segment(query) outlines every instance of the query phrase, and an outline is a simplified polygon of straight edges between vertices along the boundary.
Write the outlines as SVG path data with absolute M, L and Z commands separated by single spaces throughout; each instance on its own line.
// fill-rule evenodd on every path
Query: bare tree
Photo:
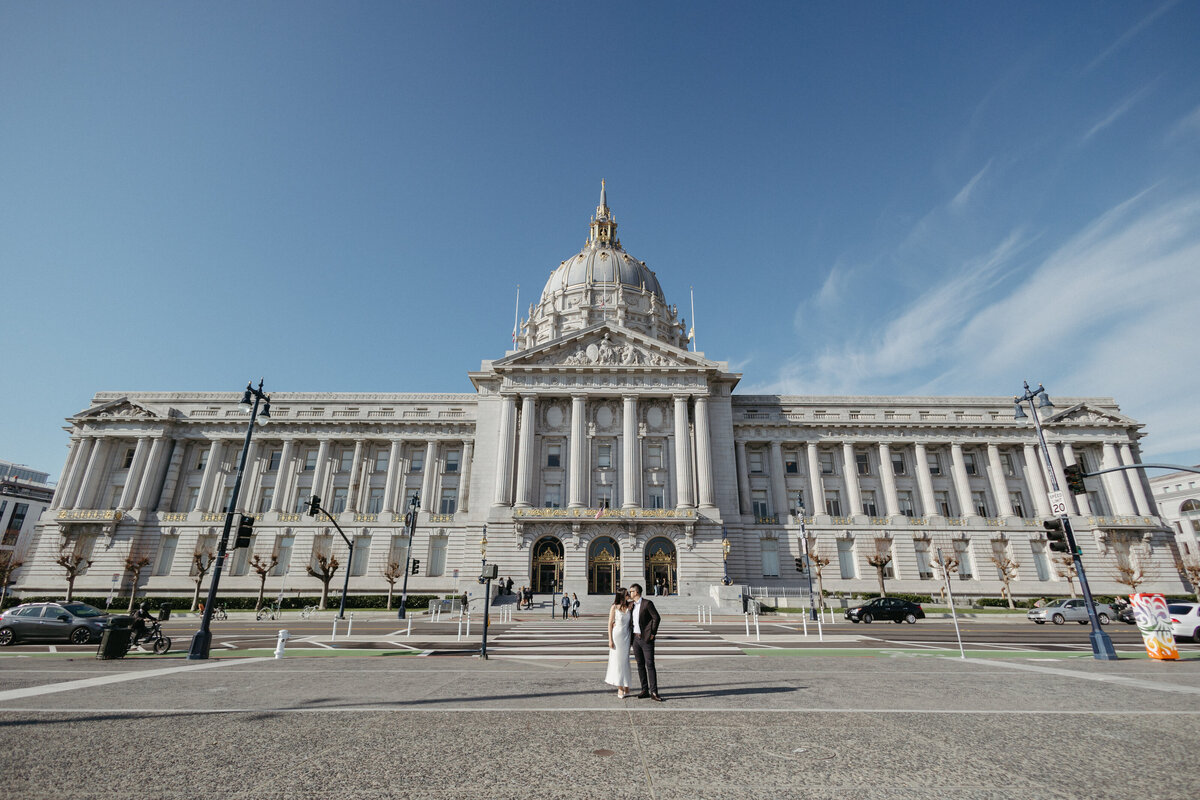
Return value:
M 947 584 L 949 577 L 959 565 L 959 559 L 952 553 L 941 555 L 934 555 L 932 558 L 932 565 L 936 567 L 942 574 L 938 589 L 939 595 L 943 602 L 947 601 Z
M 265 582 L 271 570 L 279 563 L 276 555 L 271 555 L 269 561 L 258 554 L 254 554 L 249 563 L 251 568 L 259 577 L 260 585 L 255 610 L 257 611 L 262 608 L 265 591 Z
M 1118 564 L 1116 568 L 1117 574 L 1115 581 L 1129 587 L 1131 593 L 1136 593 L 1139 586 L 1144 583 L 1147 577 L 1142 566 L 1131 566 Z
M 213 566 L 215 558 L 214 552 L 210 550 L 194 552 L 192 557 L 194 572 L 193 578 L 195 585 L 195 589 L 190 610 L 194 611 L 197 607 L 202 584 L 205 576 Z
M 386 609 L 391 611 L 395 584 L 402 578 L 404 573 L 401 565 L 398 561 L 393 561 L 388 563 L 382 574 L 384 579 L 389 584 Z
M 1200 559 L 1194 557 L 1181 558 L 1176 561 L 1176 566 L 1180 574 L 1185 577 L 1191 586 L 1193 592 L 1200 602 Z
M 1015 608 L 1011 592 L 1011 583 L 1015 578 L 1020 564 L 1006 555 L 1002 556 L 992 555 L 991 560 L 996 567 L 1003 585 L 1002 593 L 1007 600 L 1009 609 Z
M 823 575 L 822 574 L 824 567 L 831 563 L 831 559 L 821 553 L 815 536 L 810 533 L 806 533 L 806 543 L 808 554 L 808 559 L 815 573 L 817 579 L 818 593 L 818 607 L 824 607 Z
M 1071 598 L 1076 598 L 1074 583 L 1077 573 L 1073 559 L 1070 555 L 1062 555 L 1054 557 L 1057 574 L 1068 580 Z
M 876 569 L 880 590 L 880 595 L 886 597 L 885 576 L 885 572 L 887 567 L 893 560 L 890 544 L 887 540 L 876 539 L 876 554 L 867 557 L 866 562 Z
M 0 556 L 0 608 L 2 608 L 7 596 L 8 586 L 13 573 L 25 563 L 21 560 L 15 559 L 13 551 L 4 551 Z
M 72 600 L 74 584 L 78 576 L 93 564 L 93 559 L 86 558 L 69 548 L 63 548 L 55 562 L 66 571 L 67 588 L 66 601 Z
M 148 556 L 136 556 L 132 554 L 126 557 L 124 562 L 125 568 L 132 575 L 130 600 L 127 614 L 128 613 L 132 614 L 137 594 L 138 585 L 141 574 L 146 567 L 150 564 L 151 560 Z
M 340 565 L 335 556 L 316 553 L 313 558 L 315 566 L 311 564 L 305 568 L 309 575 L 315 577 L 322 582 L 322 591 L 318 607 L 323 611 L 326 607 L 329 590 L 329 585 Z

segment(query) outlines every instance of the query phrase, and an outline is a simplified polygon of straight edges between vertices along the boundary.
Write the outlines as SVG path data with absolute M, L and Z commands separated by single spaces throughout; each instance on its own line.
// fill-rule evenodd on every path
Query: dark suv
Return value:
M 876 597 L 858 606 L 846 610 L 844 617 L 855 623 L 862 622 L 868 624 L 875 620 L 890 620 L 897 623 L 906 622 L 913 624 L 919 619 L 926 618 L 922 608 L 919 604 L 894 598 Z
M 107 614 L 87 604 L 78 602 L 30 603 L 14 607 L 0 613 L 0 646 L 7 646 L 19 641 L 61 642 L 82 645 L 99 639 L 103 629 L 109 618 Z

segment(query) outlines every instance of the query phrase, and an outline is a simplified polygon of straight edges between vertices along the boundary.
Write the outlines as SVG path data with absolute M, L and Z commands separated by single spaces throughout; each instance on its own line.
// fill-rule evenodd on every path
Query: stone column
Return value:
M 586 462 L 587 441 L 586 436 L 586 397 L 582 395 L 572 395 L 569 449 L 569 500 L 568 507 L 573 508 L 585 507 L 588 501 Z
M 319 439 L 318 449 L 313 478 L 311 486 L 311 493 L 320 496 L 323 502 L 328 499 L 325 495 L 323 486 L 327 472 L 327 462 L 330 444 L 330 440 L 327 438 Z
M 1117 472 L 1100 476 L 1104 482 L 1106 491 L 1113 502 L 1114 512 L 1118 515 L 1132 515 L 1136 513 L 1123 473 Z M 1104 442 L 1102 446 L 1102 454 L 1101 468 L 1106 469 L 1116 467 L 1120 465 L 1115 445 L 1110 442 Z
M 890 456 L 890 445 L 881 441 L 878 446 L 879 450 L 881 480 L 884 492 L 887 516 L 892 517 L 900 515 L 900 512 L 893 468 Z
M 1073 514 L 1077 513 L 1075 501 L 1076 497 L 1066 487 L 1064 469 L 1057 443 L 1047 443 L 1047 450 L 1054 472 L 1054 478 L 1057 482 L 1059 489 L 1063 492 L 1068 513 Z M 1048 485 L 1052 487 L 1053 483 L 1048 480 Z
M 70 491 L 70 485 L 75 476 L 81 455 L 90 439 L 78 436 L 72 436 L 68 458 L 64 466 L 60 481 L 50 506 L 50 510 L 57 510 L 63 506 Z
M 536 482 L 534 445 L 535 441 L 535 395 L 528 394 L 522 396 L 522 405 L 518 432 L 519 446 L 516 467 L 516 498 L 515 507 L 526 508 L 533 506 L 532 498 L 534 483 Z
M 459 483 L 458 504 L 459 509 L 464 512 L 469 511 L 469 494 L 473 460 L 473 441 L 468 440 L 463 443 L 461 474 Z
M 516 410 L 516 397 L 507 395 L 502 398 L 497 450 L 495 491 L 492 505 L 501 506 L 511 506 L 512 499 L 513 462 L 515 447 Z
M 999 517 L 1008 517 L 1013 515 L 1013 509 L 1008 494 L 1007 482 L 1003 470 L 999 450 L 997 445 L 989 443 L 987 447 L 989 477 L 998 512 Z
M 395 440 L 390 443 L 388 462 L 385 481 L 384 498 L 382 508 L 382 513 L 389 514 L 396 512 L 397 479 L 400 474 L 399 462 L 401 457 L 403 443 L 399 440 Z
M 430 513 L 436 513 L 438 506 L 437 501 L 433 496 L 436 490 L 435 483 L 438 472 L 438 442 L 430 439 L 427 443 L 422 486 L 421 509 Z M 511 477 L 512 441 L 511 434 L 509 438 L 508 461 L 508 473 Z M 512 403 L 512 418 L 510 422 L 515 423 L 515 398 L 505 400 Z M 511 496 L 510 490 L 505 496 Z M 508 488 L 511 489 L 511 482 Z
M 252 440 L 247 454 L 245 471 L 237 500 L 236 510 L 242 513 L 254 513 L 253 500 L 257 493 L 265 465 L 260 463 L 258 456 L 259 450 L 262 449 L 259 442 Z M 233 457 L 240 458 L 240 451 Z M 225 511 L 221 507 L 219 511 Z
M 688 406 L 688 396 L 678 394 L 674 399 L 675 467 L 676 472 L 677 508 L 691 508 L 695 506 L 692 490 L 693 486 L 692 463 L 690 448 L 690 440 Z
M 953 484 L 958 502 L 960 516 L 964 517 L 974 515 L 975 511 L 971 500 L 969 479 L 966 472 L 962 446 L 960 443 L 952 443 L 951 447 Z
M 736 440 L 735 444 L 737 476 L 739 496 L 739 509 L 741 514 L 750 515 L 751 492 L 748 474 L 748 466 L 745 441 Z
M 817 442 L 808 442 L 806 448 L 809 480 L 811 496 L 806 509 L 809 515 L 824 514 L 825 510 L 822 481 Z
M 130 509 L 136 495 L 148 450 L 148 436 L 138 436 L 136 442 L 134 456 L 127 472 L 126 479 L 117 507 L 123 510 Z
M 770 461 L 772 498 L 772 510 L 782 519 L 786 517 L 790 506 L 788 502 L 782 450 L 782 444 L 778 441 L 771 441 L 770 446 L 771 463 Z
M 1060 480 L 1060 488 L 1067 496 L 1072 497 L 1078 509 L 1079 514 L 1084 515 L 1090 515 L 1095 513 L 1091 508 L 1090 501 L 1087 495 L 1072 495 L 1065 482 L 1065 472 L 1064 475 Z M 1068 442 L 1061 443 L 1064 465 L 1076 465 L 1078 462 L 1072 445 Z
M 1035 446 L 1031 444 L 1024 444 L 1023 449 L 1023 454 L 1025 465 L 1023 475 L 1027 487 L 1031 495 L 1035 512 L 1038 517 L 1050 517 L 1050 510 L 1046 488 L 1043 478 L 1043 464 Z
M 151 510 L 158 510 L 165 499 L 168 506 L 165 510 L 170 511 L 178 486 L 187 448 L 186 440 L 178 439 L 174 441 L 169 460 L 164 471 L 162 490 L 157 502 Z
M 219 466 L 223 442 L 215 440 L 210 443 L 207 459 L 195 505 L 192 511 L 201 512 L 209 510 L 208 506 L 216 475 L 219 471 Z
M 110 447 L 109 440 L 97 437 L 88 457 L 73 508 L 90 508 L 97 483 Z
M 641 471 L 639 467 L 640 444 L 637 434 L 637 397 L 633 395 L 623 395 L 622 422 L 623 427 L 622 446 L 622 508 L 636 508 L 641 506 Z
M 715 508 L 711 437 L 708 403 L 710 399 L 706 396 L 698 396 L 695 401 L 696 420 L 695 425 L 698 503 L 701 508 Z M 782 469 L 782 454 L 778 458 Z M 785 510 L 787 505 L 784 499 L 783 504 Z M 782 470 L 779 475 L 782 483 Z
M 283 443 L 279 467 L 277 471 L 274 491 L 269 511 L 273 513 L 278 513 L 283 509 L 289 508 L 285 503 L 290 492 L 291 480 L 291 465 L 294 443 L 293 439 L 287 439 Z
M 917 480 L 923 515 L 928 516 L 938 514 L 932 487 L 932 477 L 929 469 L 928 456 L 924 443 L 917 442 L 914 446 L 914 457 L 917 462 L 914 469 Z
M 1133 490 L 1133 496 L 1136 503 L 1138 514 L 1146 516 L 1158 516 L 1158 511 L 1154 503 L 1149 502 L 1143 487 L 1142 478 L 1144 474 L 1142 470 L 1131 471 L 1129 482 Z M 1120 460 L 1122 465 L 1132 465 L 1138 463 L 1134 458 L 1128 442 L 1121 442 L 1119 446 Z
M 842 443 L 842 453 L 844 482 L 846 489 L 846 496 L 847 508 L 845 512 L 847 516 L 863 514 L 860 485 L 858 480 L 857 465 L 855 458 L 854 443 L 848 441 Z
M 167 438 L 163 435 L 152 439 L 150 449 L 137 491 L 133 501 L 133 509 L 138 510 L 143 510 L 149 507 L 152 493 L 162 469 Z
M 362 438 L 356 438 L 350 465 L 350 473 L 347 483 L 346 511 L 359 512 L 358 502 L 362 484 L 361 479 L 363 471 L 362 459 L 366 444 Z

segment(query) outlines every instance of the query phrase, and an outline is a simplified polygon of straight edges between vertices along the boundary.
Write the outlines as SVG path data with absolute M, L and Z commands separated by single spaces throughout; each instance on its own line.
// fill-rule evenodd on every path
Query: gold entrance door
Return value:
M 677 579 L 676 550 L 674 545 L 669 539 L 657 538 L 650 541 L 646 548 L 646 573 L 648 585 L 645 590 L 647 594 L 675 594 L 677 590 Z
M 563 545 L 557 538 L 547 537 L 538 541 L 533 548 L 533 557 L 530 580 L 534 593 L 551 593 L 561 590 L 564 555 Z
M 593 542 L 589 550 L 588 573 L 588 594 L 613 594 L 620 583 L 620 562 L 619 549 L 615 541 L 608 537 L 602 537 Z

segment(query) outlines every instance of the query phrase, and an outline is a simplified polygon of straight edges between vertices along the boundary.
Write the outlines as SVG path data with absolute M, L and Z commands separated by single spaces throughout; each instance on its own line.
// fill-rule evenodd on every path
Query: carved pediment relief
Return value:
M 162 419 L 161 415 L 135 402 L 122 398 L 87 410 L 76 416 L 80 418 L 95 419 L 127 419 L 136 420 L 140 419 L 153 420 Z
M 627 329 L 599 325 L 529 350 L 514 354 L 495 363 L 496 367 L 543 366 L 589 367 L 594 366 L 643 367 L 709 367 L 717 365 L 687 351 L 676 348 Z
M 1079 403 L 1046 419 L 1047 424 L 1056 423 L 1089 426 L 1107 426 L 1135 424 L 1133 420 L 1120 414 L 1094 408 L 1084 403 Z

